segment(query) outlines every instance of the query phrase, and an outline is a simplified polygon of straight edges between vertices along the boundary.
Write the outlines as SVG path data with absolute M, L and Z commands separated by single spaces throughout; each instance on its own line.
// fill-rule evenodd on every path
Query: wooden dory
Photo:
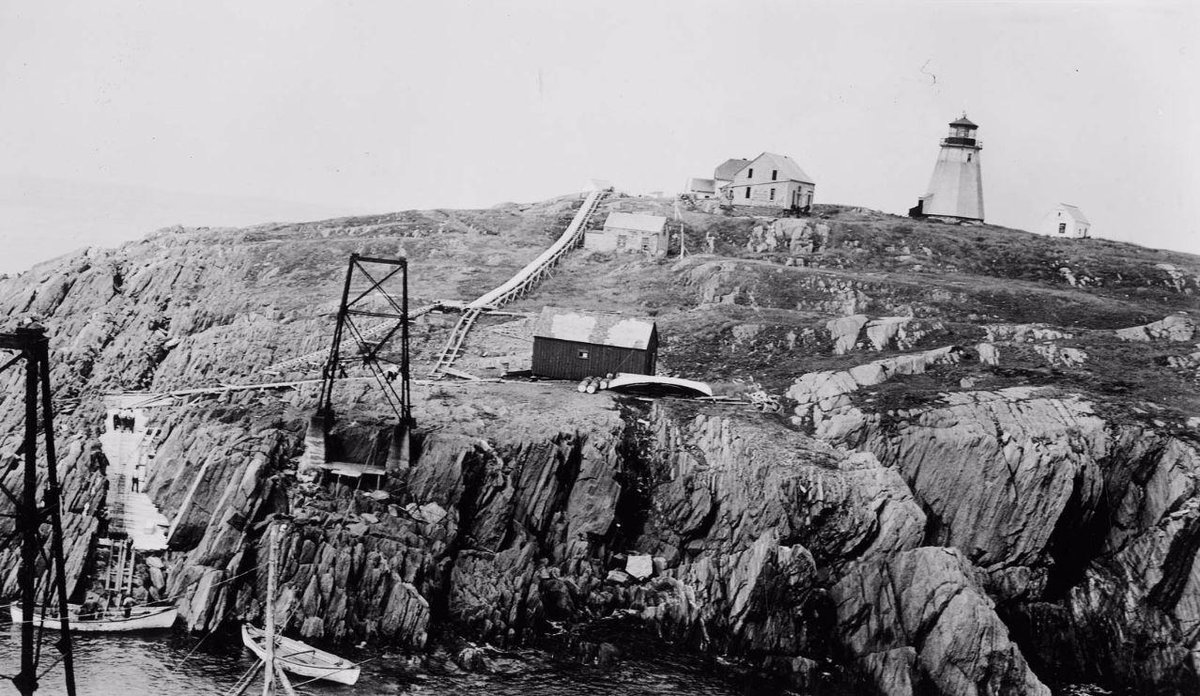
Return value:
M 301 676 L 323 679 L 349 685 L 355 684 L 360 675 L 360 667 L 331 653 L 314 648 L 300 641 L 276 635 L 275 642 L 275 659 L 279 666 L 286 671 Z M 242 634 L 244 643 L 261 659 L 266 659 L 265 638 L 265 631 L 247 624 L 242 624 Z
M 170 628 L 174 624 L 177 617 L 176 609 L 172 606 L 160 607 L 137 607 L 132 609 L 129 617 L 125 617 L 123 611 L 112 610 L 97 618 L 79 619 L 79 605 L 68 605 L 70 628 L 72 632 L 127 632 Z M 54 610 L 48 610 L 44 618 L 40 606 L 34 611 L 33 624 L 53 630 L 61 630 L 61 621 Z M 15 603 L 9 606 L 13 624 L 19 625 L 24 621 L 22 608 Z

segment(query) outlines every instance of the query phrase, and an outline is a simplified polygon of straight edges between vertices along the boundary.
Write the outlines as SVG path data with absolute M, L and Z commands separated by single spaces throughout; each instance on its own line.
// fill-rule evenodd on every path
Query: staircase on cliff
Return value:
M 169 522 L 145 492 L 135 488 L 133 482 L 143 483 L 146 477 L 147 465 L 150 461 L 149 450 L 158 430 L 147 428 L 145 416 L 139 411 L 132 411 L 134 426 L 128 429 L 114 427 L 113 415 L 120 412 L 121 397 L 110 397 L 110 407 L 106 422 L 106 430 L 99 440 L 109 464 L 108 472 L 109 486 L 107 501 L 109 537 L 127 538 L 133 549 L 139 551 L 164 551 L 167 547 L 166 531 Z
M 448 374 L 457 358 L 461 355 L 467 336 L 479 316 L 486 310 L 500 307 L 527 294 L 548 275 L 561 258 L 580 244 L 587 229 L 601 202 L 612 189 L 600 189 L 589 192 L 568 227 L 554 244 L 501 285 L 467 304 L 430 373 L 435 378 Z

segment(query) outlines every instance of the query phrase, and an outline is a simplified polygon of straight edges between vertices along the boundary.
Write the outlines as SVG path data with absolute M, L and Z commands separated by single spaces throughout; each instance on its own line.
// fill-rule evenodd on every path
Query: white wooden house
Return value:
M 717 192 L 715 179 L 695 178 L 689 178 L 684 192 L 692 197 L 700 199 L 710 199 L 715 197 Z
M 598 251 L 639 252 L 655 256 L 666 256 L 668 246 L 667 219 L 662 216 L 634 213 L 614 212 L 609 214 L 602 230 L 593 230 L 585 233 L 584 244 L 585 249 Z
M 1048 212 L 1037 229 L 1039 233 L 1049 236 L 1076 238 L 1085 238 L 1090 236 L 1090 222 L 1077 206 L 1061 203 Z
M 749 164 L 749 160 L 738 158 L 729 159 L 717 166 L 714 171 L 714 180 L 718 189 L 733 181 L 736 174 Z
M 815 182 L 789 156 L 766 152 L 744 164 L 720 190 L 726 202 L 737 205 L 790 209 L 806 209 L 812 204 L 815 191 Z

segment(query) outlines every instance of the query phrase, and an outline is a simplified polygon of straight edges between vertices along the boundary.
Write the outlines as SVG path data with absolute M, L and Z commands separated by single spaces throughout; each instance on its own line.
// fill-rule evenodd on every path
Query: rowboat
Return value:
M 606 380 L 607 385 L 600 388 L 653 396 L 670 395 L 676 395 L 694 397 L 713 397 L 713 390 L 707 383 L 679 378 L 651 375 L 645 375 L 629 373 L 618 373 L 611 378 Z
M 276 635 L 274 659 L 283 670 L 301 676 L 327 680 L 348 685 L 354 685 L 360 676 L 360 667 L 331 653 L 314 648 L 300 641 Z M 242 628 L 243 643 L 261 659 L 266 660 L 266 632 L 253 626 L 243 623 Z
M 152 606 L 132 608 L 129 617 L 125 616 L 123 610 L 110 610 L 98 617 L 83 619 L 79 617 L 80 605 L 68 605 L 69 626 L 72 632 L 129 632 L 170 628 L 176 622 L 177 612 L 173 606 Z M 47 609 L 44 617 L 40 606 L 34 612 L 33 625 L 53 630 L 61 630 L 61 620 L 54 609 Z M 10 613 L 13 623 L 19 625 L 24 621 L 22 608 L 17 604 L 10 604 Z

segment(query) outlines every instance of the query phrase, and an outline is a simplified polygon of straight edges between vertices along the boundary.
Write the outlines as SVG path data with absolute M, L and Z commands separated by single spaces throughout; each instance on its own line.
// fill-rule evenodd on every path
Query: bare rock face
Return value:
M 1119 329 L 1115 332 L 1119 339 L 1130 341 L 1151 341 L 1156 340 L 1179 341 L 1188 341 L 1193 339 L 1199 329 L 1195 320 L 1188 316 L 1180 314 L 1176 314 L 1148 324 Z
M 655 430 L 646 450 L 659 472 L 652 487 L 650 515 L 645 518 L 637 547 L 664 560 L 663 580 L 653 589 L 656 599 L 640 615 L 660 633 L 684 637 L 703 647 L 742 656 L 754 655 L 761 666 L 789 673 L 801 684 L 813 658 L 829 655 L 833 611 L 828 598 L 828 582 L 853 560 L 883 557 L 919 545 L 925 518 L 900 479 L 868 455 L 849 456 L 780 428 L 722 415 L 698 415 L 691 419 L 660 405 L 651 412 Z
M 949 548 L 925 547 L 855 565 L 830 591 L 837 608 L 838 634 L 850 653 L 857 658 L 870 684 L 880 692 L 895 696 L 923 694 L 962 695 L 987 694 L 1021 696 L 1049 696 L 1050 691 L 1029 668 L 983 588 L 974 578 L 976 571 L 961 553 Z
M 1200 598 L 1198 549 L 1200 545 L 1200 451 L 1194 443 L 1141 425 L 1114 423 L 1094 402 L 1051 388 L 1012 387 L 1000 390 L 947 392 L 928 402 L 885 413 L 864 409 L 852 394 L 875 379 L 854 379 L 851 372 L 808 375 L 792 389 L 819 438 L 869 452 L 902 475 L 929 518 L 924 542 L 954 548 L 977 572 L 982 588 L 999 603 L 999 613 L 1025 648 L 1034 669 L 1057 673 L 1063 678 L 1124 684 L 1137 689 L 1191 689 L 1200 683 L 1196 608 Z M 876 672 L 891 674 L 906 655 L 891 645 L 880 647 L 869 663 Z M 878 374 L 877 362 L 863 368 Z

